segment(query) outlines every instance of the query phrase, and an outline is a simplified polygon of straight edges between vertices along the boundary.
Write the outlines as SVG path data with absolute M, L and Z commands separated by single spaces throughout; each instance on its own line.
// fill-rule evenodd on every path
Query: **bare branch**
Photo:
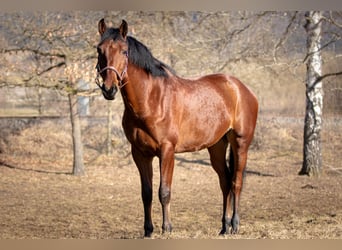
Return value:
M 97 89 L 81 90 L 77 90 L 76 93 L 77 96 L 86 96 L 84 97 L 97 96 L 101 94 L 101 93 L 99 88 L 95 88 Z
M 342 24 L 338 23 L 333 16 L 333 12 L 331 10 L 329 13 L 330 18 L 328 18 L 324 17 L 325 20 L 330 23 L 338 27 L 338 28 L 342 28 Z
M 26 51 L 31 52 L 38 55 L 46 57 L 56 57 L 65 59 L 66 57 L 66 55 L 61 53 L 58 53 L 44 52 L 38 49 L 29 48 L 25 47 L 21 48 L 5 49 L 1 50 L 1 53 L 5 53 L 20 52 L 24 52 Z
M 307 53 L 304 59 L 303 58 L 303 63 L 305 63 L 308 59 L 311 56 L 316 53 L 321 51 L 325 48 L 329 46 L 329 45 L 334 43 L 342 39 L 341 37 L 336 37 L 338 38 L 332 38 L 330 41 L 323 45 L 319 48 L 317 50 L 310 52 L 312 53 Z
M 273 52 L 273 58 L 274 62 L 277 62 L 277 57 L 276 55 L 277 51 L 280 47 L 287 39 L 295 22 L 295 20 L 297 17 L 298 12 L 296 11 L 292 17 L 291 16 L 290 21 L 282 35 L 278 42 L 275 44 Z
M 317 79 L 317 81 L 321 81 L 326 78 L 329 77 L 333 76 L 337 76 L 342 75 L 342 71 L 339 72 L 329 73 L 323 75 Z
M 41 76 L 41 75 L 50 71 L 53 69 L 61 67 L 66 65 L 66 64 L 65 62 L 61 62 L 57 64 L 49 67 L 46 69 L 36 74 L 39 76 Z

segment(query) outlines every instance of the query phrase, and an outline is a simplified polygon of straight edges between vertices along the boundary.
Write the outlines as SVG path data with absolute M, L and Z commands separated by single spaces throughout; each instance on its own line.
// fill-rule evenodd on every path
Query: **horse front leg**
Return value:
M 171 191 L 171 187 L 173 175 L 174 165 L 174 146 L 171 144 L 166 144 L 161 147 L 160 164 L 160 176 L 159 199 L 162 206 L 163 220 L 162 228 L 162 232 L 172 232 L 172 224 L 170 218 L 170 207 Z
M 153 174 L 152 163 L 153 157 L 145 156 L 137 149 L 132 145 L 132 155 L 140 174 L 141 184 L 141 193 L 144 206 L 144 237 L 151 237 L 153 230 L 152 215 L 151 217 L 152 207 L 152 200 L 153 196 L 152 181 Z

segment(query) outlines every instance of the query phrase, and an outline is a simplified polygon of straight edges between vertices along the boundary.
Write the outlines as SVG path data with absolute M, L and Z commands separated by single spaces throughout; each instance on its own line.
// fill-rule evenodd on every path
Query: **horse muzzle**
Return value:
M 101 84 L 103 85 L 100 87 L 102 91 L 102 93 L 105 99 L 110 100 L 114 100 L 118 89 L 116 85 L 114 83 L 108 90 L 105 86 L 105 84 Z
M 108 89 L 103 81 L 101 84 L 100 80 L 100 76 L 99 72 L 96 78 L 95 77 L 95 82 L 99 88 L 100 88 L 105 99 L 110 100 L 114 100 L 118 88 L 117 88 L 116 84 L 111 84 L 113 85 L 109 88 Z
M 98 63 L 96 67 L 98 71 L 96 78 L 95 77 L 95 82 L 102 91 L 104 98 L 108 100 L 114 100 L 115 96 L 117 92 L 119 86 L 120 89 L 121 88 L 126 84 L 122 84 L 123 78 L 126 73 L 127 69 L 127 63 L 125 69 L 123 70 L 121 74 L 119 74 L 116 68 L 112 66 L 107 66 L 104 68 L 100 70 L 99 68 L 99 64 Z M 103 81 L 102 86 L 100 82 L 101 73 L 105 71 L 108 70 L 114 71 L 115 74 L 119 83 L 113 83 L 111 87 L 109 88 L 108 89 Z

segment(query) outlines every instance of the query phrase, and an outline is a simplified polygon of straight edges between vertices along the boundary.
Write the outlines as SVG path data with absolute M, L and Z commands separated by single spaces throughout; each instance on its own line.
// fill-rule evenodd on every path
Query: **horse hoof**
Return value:
M 152 236 L 153 230 L 153 226 L 152 228 L 146 229 L 145 228 L 144 238 L 151 238 Z
M 152 232 L 145 232 L 144 237 L 145 238 L 151 238 L 152 236 Z
M 232 223 L 231 234 L 238 234 L 239 230 L 239 224 L 235 224 L 234 226 Z
M 227 230 L 226 229 L 222 229 L 219 234 L 220 235 L 222 236 L 226 234 L 227 232 Z

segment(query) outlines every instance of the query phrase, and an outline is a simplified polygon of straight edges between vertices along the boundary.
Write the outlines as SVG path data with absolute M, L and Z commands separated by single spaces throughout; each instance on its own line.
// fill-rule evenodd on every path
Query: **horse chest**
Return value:
M 124 116 L 123 123 L 123 128 L 125 132 L 125 134 L 129 142 L 133 145 L 140 149 L 140 150 L 150 154 L 156 155 L 158 151 L 158 143 L 142 124 L 138 121 L 134 121 L 127 119 L 126 120 Z

